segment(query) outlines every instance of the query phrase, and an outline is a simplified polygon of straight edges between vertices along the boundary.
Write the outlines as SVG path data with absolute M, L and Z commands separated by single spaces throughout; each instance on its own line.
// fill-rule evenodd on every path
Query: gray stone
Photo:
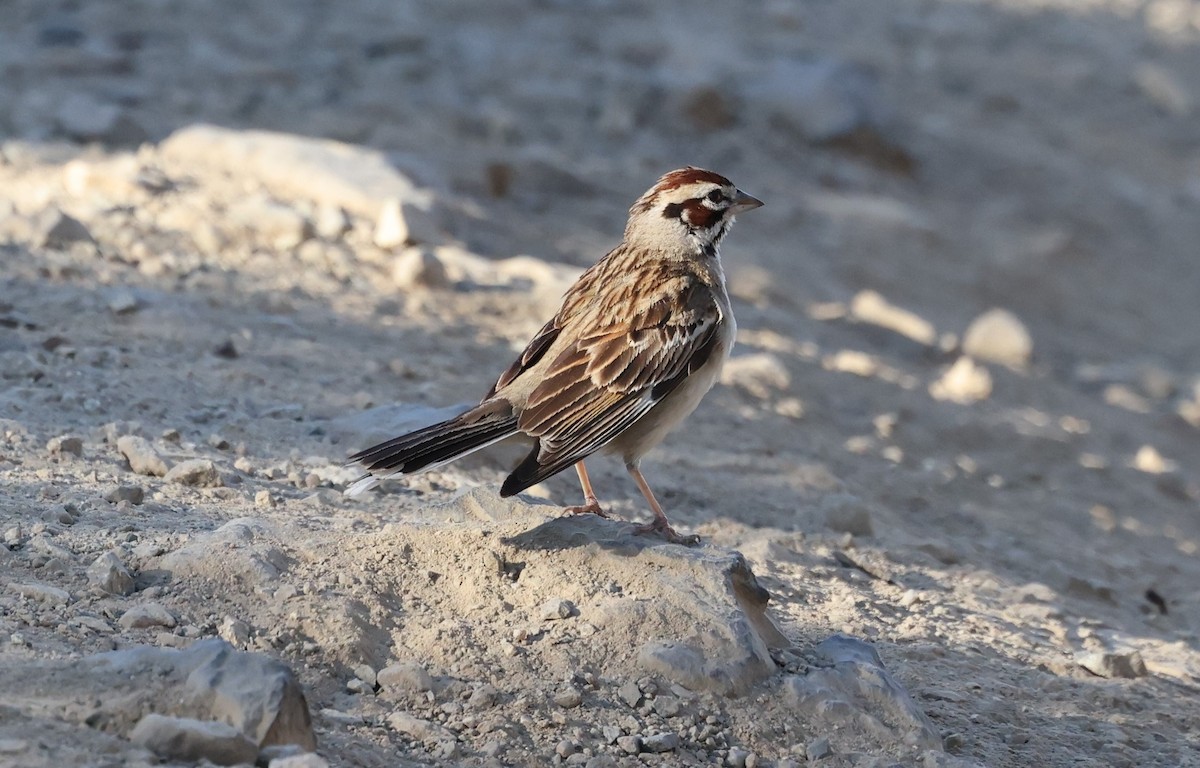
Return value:
M 886 670 L 874 648 L 863 640 L 835 634 L 818 645 L 816 651 L 832 666 L 814 668 L 804 675 L 787 676 L 782 683 L 785 697 L 801 716 L 834 731 L 849 744 L 865 741 L 883 749 L 905 746 L 941 752 L 942 742 L 936 727 L 919 708 L 908 693 Z
M 414 661 L 402 661 L 388 666 L 378 671 L 376 681 L 380 687 L 386 691 L 429 691 L 433 689 L 434 683 L 432 676 L 422 665 Z
M 169 482 L 198 487 L 218 487 L 222 485 L 221 478 L 213 462 L 208 459 L 198 458 L 183 461 L 177 464 L 167 472 L 164 479 Z
M 248 584 L 269 585 L 274 589 L 287 568 L 288 560 L 274 539 L 275 529 L 269 522 L 255 518 L 244 517 L 230 520 L 209 534 L 194 535 L 185 545 L 163 557 L 159 565 L 176 577 L 196 577 L 204 579 L 223 580 L 235 577 Z
M 1077 663 L 1086 670 L 1097 676 L 1107 678 L 1136 678 L 1146 676 L 1148 671 L 1144 661 L 1139 652 L 1135 650 L 1124 652 L 1091 652 L 1080 655 L 1076 658 Z
M 65 590 L 45 584 L 35 583 L 12 583 L 7 586 L 10 591 L 15 592 L 28 599 L 55 605 L 65 605 L 71 602 L 70 594 Z
M 681 742 L 679 736 L 674 733 L 667 732 L 655 734 L 647 737 L 643 740 L 643 748 L 647 751 L 653 753 L 658 753 L 672 751 L 678 748 Z
M 1033 348 L 1032 338 L 1024 324 L 1012 312 L 995 307 L 978 316 L 971 322 L 963 336 L 962 346 L 964 353 L 976 359 L 1005 365 L 1018 370 L 1025 370 L 1030 364 Z
M 406 712 L 395 712 L 387 717 L 387 724 L 397 732 L 402 733 L 422 742 L 433 742 L 454 741 L 455 737 L 452 732 L 441 726 L 428 720 L 418 718 Z
M 729 750 L 725 760 L 725 764 L 734 768 L 745 768 L 748 758 L 752 753 L 745 749 L 738 747 L 731 747 Z
M 175 616 L 163 606 L 157 603 L 146 603 L 129 608 L 121 617 L 118 622 L 121 627 L 127 630 L 154 627 L 159 626 L 169 628 L 175 627 L 177 623 Z
M 445 266 L 435 253 L 425 247 L 408 247 L 396 257 L 392 266 L 392 278 L 396 286 L 403 289 L 421 288 L 434 289 L 443 289 L 449 286 L 450 282 Z
M 637 735 L 620 736 L 616 740 L 617 747 L 628 754 L 637 754 L 641 752 L 643 748 L 643 741 L 641 737 Z
M 811 762 L 815 762 L 831 755 L 832 752 L 828 738 L 822 737 L 808 743 L 806 750 L 807 759 Z
M 94 239 L 90 231 L 83 223 L 55 208 L 50 208 L 41 214 L 36 221 L 36 231 L 34 242 L 40 247 L 61 250 L 66 249 L 76 243 L 95 243 Z
M 468 708 L 475 710 L 483 710 L 493 707 L 498 701 L 500 697 L 500 693 L 492 684 L 484 683 L 475 689 L 469 697 L 466 703 Z
M 114 552 L 106 552 L 96 559 L 87 569 L 87 579 L 92 585 L 110 594 L 127 595 L 134 591 L 134 580 L 126 566 Z
M 127 460 L 132 471 L 138 474 L 150 476 L 165 476 L 168 470 L 166 463 L 159 455 L 150 442 L 144 438 L 132 435 L 123 435 L 117 439 L 117 449 Z
M 539 607 L 537 612 L 540 619 L 544 621 L 550 621 L 566 619 L 571 617 L 575 612 L 575 606 L 571 601 L 560 598 L 552 598 L 544 603 Z
M 329 768 L 329 763 L 317 754 L 312 752 L 307 752 L 302 754 L 286 756 L 271 759 L 268 764 L 268 768 Z
M 563 708 L 568 709 L 579 707 L 582 703 L 582 695 L 577 689 L 570 688 L 558 692 L 553 696 L 553 700 L 556 705 Z
M 635 681 L 630 681 L 625 683 L 618 689 L 617 694 L 619 698 L 632 708 L 636 708 L 641 701 L 642 694 Z
M 141 486 L 135 485 L 120 485 L 107 492 L 104 497 L 105 501 L 115 504 L 124 501 L 136 506 L 143 503 L 145 494 L 144 490 Z
M 118 316 L 131 314 L 139 310 L 142 306 L 142 302 L 132 291 L 125 289 L 117 289 L 108 294 L 107 300 L 107 304 L 109 311 Z
M 218 765 L 232 765 L 254 762 L 259 748 L 235 728 L 225 723 L 164 716 L 157 714 L 148 714 L 139 722 L 130 735 L 131 741 L 152 751 L 164 759 L 191 762 L 207 760 Z
M 52 455 L 70 454 L 78 457 L 82 456 L 83 448 L 83 443 L 82 439 L 76 436 L 63 435 L 51 439 L 47 444 L 47 450 Z

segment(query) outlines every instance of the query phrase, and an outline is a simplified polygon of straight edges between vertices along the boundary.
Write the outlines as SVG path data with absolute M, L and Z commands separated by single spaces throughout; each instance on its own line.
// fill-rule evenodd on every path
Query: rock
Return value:
M 577 689 L 570 688 L 558 692 L 553 696 L 553 700 L 556 705 L 565 709 L 570 709 L 578 707 L 582 704 L 582 695 Z
M 96 559 L 87 569 L 87 579 L 92 585 L 110 594 L 129 595 L 134 591 L 134 580 L 126 566 L 114 552 L 107 552 Z
M 54 605 L 65 605 L 71 602 L 70 594 L 65 590 L 48 585 L 36 583 L 12 583 L 7 586 L 9 590 L 17 593 L 26 598 Z
M 643 741 L 641 737 L 637 735 L 620 736 L 616 740 L 616 746 L 627 754 L 637 754 L 641 752 L 643 748 Z
M 676 749 L 680 746 L 681 741 L 678 735 L 674 733 L 667 732 L 655 734 L 645 738 L 642 745 L 645 751 L 653 753 L 658 753 L 672 751 Z
M 317 754 L 312 752 L 301 753 L 303 754 L 285 756 L 269 759 L 268 768 L 329 768 L 329 763 Z
M 132 471 L 138 474 L 150 476 L 165 476 L 168 470 L 166 463 L 159 455 L 150 442 L 144 438 L 131 435 L 124 435 L 117 439 L 117 449 L 127 460 Z
M 936 345 L 938 336 L 935 327 L 929 322 L 914 313 L 891 304 L 880 294 L 871 290 L 864 290 L 855 295 L 849 306 L 851 316 L 859 321 L 888 329 L 924 345 L 931 346 Z
M 185 545 L 163 557 L 159 566 L 177 577 L 194 577 L 222 581 L 234 577 L 248 584 L 278 586 L 278 581 L 287 568 L 288 560 L 274 539 L 274 528 L 266 521 L 248 517 L 231 520 L 208 534 L 194 535 Z
M 500 693 L 492 684 L 484 683 L 475 689 L 471 694 L 467 700 L 467 707 L 474 710 L 482 710 L 494 707 L 500 698 Z
M 418 718 L 406 712 L 395 712 L 387 717 L 387 724 L 397 732 L 402 733 L 422 742 L 439 742 L 456 740 L 453 733 L 441 726 L 428 720 Z
M 936 727 L 917 706 L 907 691 L 894 680 L 871 645 L 863 641 L 843 635 L 834 635 L 818 645 L 815 651 L 830 661 L 833 666 L 814 668 L 804 676 L 794 675 L 785 678 L 782 686 L 785 697 L 801 717 L 834 731 L 850 745 L 866 741 L 879 749 L 902 747 L 942 751 L 942 741 Z
M 871 536 L 873 529 L 870 512 L 865 503 L 858 497 L 844 493 L 834 493 L 822 497 L 820 504 L 826 526 L 831 530 L 859 536 Z
M 208 459 L 197 458 L 183 461 L 177 464 L 167 472 L 164 479 L 169 482 L 198 487 L 218 487 L 222 485 L 221 479 L 213 462 Z
M 542 604 L 538 609 L 537 614 L 542 621 L 549 621 L 566 619 L 576 614 L 576 610 L 574 605 L 571 601 L 560 598 L 554 598 Z
M 284 251 L 293 249 L 313 236 L 313 228 L 311 222 L 304 216 L 293 208 L 285 204 L 260 195 L 242 197 L 227 209 L 227 218 L 229 222 L 255 235 L 260 241 L 276 250 Z
M 142 303 L 139 299 L 133 292 L 126 289 L 118 289 L 108 294 L 107 304 L 110 311 L 115 315 L 121 316 L 131 314 L 141 309 Z
M 47 450 L 51 456 L 55 455 L 70 454 L 78 457 L 82 457 L 83 447 L 83 440 L 77 436 L 63 435 L 51 439 L 47 444 Z
M 748 110 L 756 114 L 764 114 L 798 132 L 809 141 L 822 142 L 848 136 L 862 130 L 881 130 L 888 121 L 889 116 L 882 103 L 875 78 L 864 70 L 850 63 L 824 58 L 776 58 L 769 69 L 743 81 Z
M 1085 653 L 1076 657 L 1077 663 L 1086 670 L 1097 676 L 1107 678 L 1136 678 L 1146 676 L 1148 672 L 1145 662 L 1137 650 L 1124 652 L 1093 652 Z
M 992 390 L 992 380 L 990 374 L 985 367 L 976 364 L 970 357 L 962 356 L 945 372 L 941 378 L 929 385 L 929 392 L 935 399 L 949 401 L 961 404 L 971 404 L 989 397 Z
M 636 708 L 641 701 L 642 694 L 635 681 L 629 681 L 619 687 L 617 693 L 619 698 L 632 708 Z
M 725 760 L 725 764 L 734 768 L 745 768 L 747 759 L 752 753 L 742 748 L 732 746 L 729 750 Z
M 378 685 L 386 691 L 433 691 L 434 683 L 433 678 L 424 666 L 414 661 L 402 661 L 388 666 L 378 671 L 376 678 Z
M 123 614 L 118 622 L 121 627 L 127 630 L 160 626 L 173 629 L 177 623 L 175 616 L 160 604 L 152 602 L 132 607 Z
M 222 621 L 218 629 L 218 636 L 226 641 L 236 648 L 244 648 L 250 640 L 250 625 L 246 622 L 230 616 L 225 616 Z
M 94 243 L 95 241 L 90 231 L 83 223 L 55 208 L 49 208 L 37 218 L 34 242 L 39 247 L 61 250 L 69 249 L 74 243 Z
M 391 198 L 385 201 L 377 219 L 372 240 L 379 248 L 390 249 L 413 244 L 436 244 L 443 239 L 437 227 L 429 213 L 414 201 L 398 198 Z
M 1012 312 L 995 307 L 980 315 L 971 322 L 963 336 L 962 347 L 965 354 L 979 360 L 1002 364 L 1017 370 L 1027 369 L 1031 361 L 1033 344 L 1030 334 L 1023 323 Z
M 775 392 L 785 390 L 790 386 L 791 378 L 786 366 L 778 356 L 770 353 L 757 353 L 737 356 L 729 359 L 722 370 L 720 380 L 723 385 L 736 387 L 759 399 L 769 399 Z
M 829 738 L 821 737 L 808 743 L 806 747 L 806 755 L 809 762 L 816 762 L 829 756 L 832 755 Z
M 129 737 L 132 742 L 148 749 L 166 760 L 192 762 L 204 760 L 220 765 L 232 765 L 254 762 L 259 748 L 235 728 L 225 723 L 164 716 L 151 713 L 140 720 Z
M 394 259 L 392 270 L 392 278 L 396 286 L 403 289 L 421 288 L 436 289 L 444 289 L 451 284 L 445 266 L 435 253 L 423 247 L 408 247 Z
M 416 187 L 410 179 L 398 172 L 386 153 L 340 142 L 302 137 L 293 134 L 227 129 L 209 125 L 193 125 L 177 131 L 159 146 L 164 162 L 189 170 L 189 175 L 199 167 L 239 178 L 253 177 L 279 200 L 310 200 L 319 205 L 338 206 L 360 217 L 373 221 L 377 219 L 385 201 L 398 199 L 426 209 L 434 203 L 432 193 Z
M 112 489 L 105 494 L 104 499 L 110 503 L 116 504 L 124 501 L 136 506 L 143 503 L 145 493 L 143 487 L 136 485 L 121 485 Z

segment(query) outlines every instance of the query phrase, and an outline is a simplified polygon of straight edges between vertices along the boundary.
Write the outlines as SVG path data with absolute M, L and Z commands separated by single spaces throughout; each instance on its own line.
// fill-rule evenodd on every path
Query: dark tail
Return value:
M 454 418 L 387 441 L 364 450 L 350 457 L 348 462 L 360 464 L 369 473 L 346 489 L 347 495 L 356 495 L 376 485 L 381 478 L 399 474 L 408 474 L 449 462 L 514 434 L 517 430 L 517 420 L 509 403 L 493 399 Z

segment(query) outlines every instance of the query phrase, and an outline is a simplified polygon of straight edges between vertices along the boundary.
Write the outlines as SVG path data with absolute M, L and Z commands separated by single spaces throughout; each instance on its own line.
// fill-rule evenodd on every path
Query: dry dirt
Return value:
M 825 3 L 395 3 L 77 2 L 9 1 L 0 24 L 0 620 L 0 764 L 121 766 L 150 759 L 121 738 L 38 710 L 3 670 L 145 643 L 176 646 L 217 634 L 290 663 L 307 690 L 322 757 L 337 766 L 607 764 L 800 765 L 824 737 L 834 751 L 815 765 L 1200 766 L 1200 258 L 1200 4 L 1189 0 L 1058 2 L 904 0 Z M 676 686 L 638 665 L 639 625 L 611 606 L 618 592 L 649 607 L 648 631 L 705 634 L 685 605 L 688 560 L 648 544 L 616 558 L 602 543 L 628 531 L 584 525 L 565 538 L 551 507 L 502 504 L 493 493 L 520 451 L 506 446 L 351 501 L 340 496 L 349 451 L 479 396 L 549 313 L 570 277 L 617 241 L 627 205 L 663 171 L 691 162 L 722 172 L 768 205 L 742 218 L 723 248 L 741 331 L 731 370 L 690 421 L 644 464 L 677 526 L 703 537 L 705 557 L 744 554 L 791 649 L 775 653 L 780 671 L 737 698 Z M 838 731 L 801 714 L 778 682 L 818 663 L 812 648 L 836 631 L 868 640 L 944 739 L 945 757 Z M 233 149 L 255 129 L 376 149 L 416 186 L 408 198 L 428 207 L 444 275 L 421 273 L 371 241 L 379 204 L 369 172 L 340 189 L 283 153 L 251 161 Z M 967 324 L 993 306 L 1015 313 L 1033 340 L 1028 365 L 959 364 Z M 115 444 L 121 435 L 144 436 L 168 465 L 208 458 L 217 472 L 197 485 L 134 472 Z M 649 516 L 619 464 L 598 459 L 591 477 L 613 513 L 630 520 Z M 414 662 L 432 676 L 433 691 L 377 692 L 361 679 L 398 662 Z M 110 595 L 89 584 L 88 565 L 113 550 L 136 576 L 131 595 Z M 614 735 L 678 734 L 677 748 L 628 756 Z M 148 602 L 166 607 L 172 621 L 128 630 L 117 619 Z M 535 491 L 551 504 L 577 503 L 575 479 L 563 475 Z M 449 739 L 401 733 L 394 712 L 442 724 Z M 788 86 L 829 63 L 833 87 L 817 96 Z M 1134 677 L 1105 677 L 1083 668 L 1107 652 Z M 198 123 L 230 128 L 231 145 L 196 140 Z M 550 600 L 572 601 L 569 618 L 543 621 Z M 552 547 L 519 536 L 550 525 Z

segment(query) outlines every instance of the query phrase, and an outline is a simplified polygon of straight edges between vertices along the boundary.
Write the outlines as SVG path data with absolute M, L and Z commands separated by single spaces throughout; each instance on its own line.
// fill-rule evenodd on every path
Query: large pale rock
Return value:
M 164 161 L 195 172 L 199 169 L 208 169 L 240 177 L 253 177 L 277 198 L 285 200 L 310 200 L 316 203 L 339 207 L 368 220 L 377 220 L 386 200 L 404 200 L 427 211 L 432 206 L 433 196 L 396 170 L 384 153 L 338 142 L 263 131 L 240 131 L 209 125 L 195 125 L 178 130 L 160 145 Z
M 804 675 L 789 676 L 783 680 L 784 696 L 809 726 L 819 725 L 827 733 L 837 752 L 850 751 L 868 745 L 870 749 L 907 751 L 913 748 L 938 752 L 943 750 L 942 740 L 935 726 L 916 704 L 910 695 L 887 671 L 875 649 L 864 641 L 843 635 L 835 635 L 818 644 L 816 651 L 828 661 L 830 666 L 816 668 Z
M 502 521 L 521 532 L 501 539 L 516 550 L 545 549 L 571 553 L 560 569 L 538 584 L 541 590 L 561 594 L 577 593 L 579 584 L 620 584 L 620 591 L 573 598 L 584 620 L 596 625 L 612 655 L 604 668 L 626 666 L 630 675 L 653 673 L 693 690 L 715 691 L 725 695 L 741 695 L 776 671 L 769 649 L 789 644 L 767 613 L 769 594 L 758 582 L 742 554 L 708 547 L 687 547 L 632 533 L 633 525 L 585 515 L 559 518 L 559 509 L 500 499 L 493 492 L 482 490 L 461 496 L 453 505 L 471 518 Z M 520 559 L 517 551 L 500 559 Z M 592 607 L 584 610 L 585 599 Z
M 5 681 L 12 691 L 5 704 L 20 711 L 41 712 L 53 707 L 63 720 L 85 727 L 131 734 L 147 714 L 163 715 L 165 719 L 184 718 L 225 724 L 258 749 L 269 745 L 295 744 L 311 752 L 317 745 L 303 691 L 290 669 L 281 662 L 263 655 L 238 652 L 223 640 L 212 638 L 196 642 L 182 650 L 143 646 L 101 654 L 74 661 L 37 662 L 9 668 Z M 89 702 L 88 706 L 61 708 L 63 692 L 69 690 L 72 700 Z M 175 728 L 154 729 L 163 734 L 187 730 L 175 722 Z
M 147 715 L 139 722 L 130 735 L 130 740 L 134 743 L 146 747 L 164 759 L 190 762 L 204 760 L 220 765 L 231 765 L 253 762 L 258 752 L 257 746 L 232 726 L 224 723 L 183 718 L 169 717 L 151 713 Z

